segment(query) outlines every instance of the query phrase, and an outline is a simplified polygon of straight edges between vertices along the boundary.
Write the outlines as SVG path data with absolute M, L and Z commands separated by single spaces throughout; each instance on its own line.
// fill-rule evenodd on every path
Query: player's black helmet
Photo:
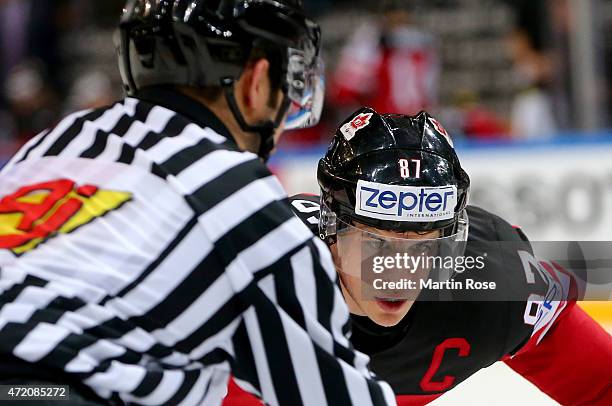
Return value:
M 349 224 L 357 222 L 374 228 L 401 232 L 406 231 L 424 232 L 439 229 L 443 231 L 442 236 L 454 235 L 462 226 L 461 238 L 467 238 L 467 218 L 465 211 L 470 183 L 469 177 L 461 166 L 450 137 L 440 123 L 426 112 L 422 112 L 415 116 L 388 114 L 381 115 L 369 108 L 362 108 L 348 118 L 337 131 L 326 155 L 318 164 L 318 180 L 321 188 L 322 212 L 320 223 L 321 236 L 329 242 L 333 242 L 337 219 Z
M 117 40 L 121 74 L 128 94 L 135 94 L 142 88 L 159 85 L 176 85 L 198 87 L 223 87 L 231 110 L 244 131 L 259 133 L 262 137 L 262 154 L 265 158 L 273 147 L 272 135 L 288 112 L 287 129 L 312 126 L 318 122 L 322 108 L 324 88 L 322 64 L 319 57 L 321 35 L 319 26 L 305 16 L 301 0 L 128 0 L 118 31 Z M 254 125 L 246 123 L 234 98 L 233 85 L 240 77 L 247 62 L 254 51 L 270 60 L 272 82 L 284 92 L 284 103 L 275 121 Z

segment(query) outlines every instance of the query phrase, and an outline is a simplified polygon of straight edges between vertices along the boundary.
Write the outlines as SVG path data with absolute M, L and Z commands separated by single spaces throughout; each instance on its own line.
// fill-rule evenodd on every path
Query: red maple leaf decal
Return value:
M 366 126 L 369 124 L 369 119 L 370 119 L 372 115 L 370 114 L 361 114 L 357 116 L 351 121 L 351 126 L 356 130 L 357 130 Z
M 341 127 L 341 131 L 344 135 L 347 140 L 351 140 L 356 134 L 359 130 L 365 127 L 370 124 L 370 120 L 374 113 L 362 113 L 353 118 L 352 120 Z

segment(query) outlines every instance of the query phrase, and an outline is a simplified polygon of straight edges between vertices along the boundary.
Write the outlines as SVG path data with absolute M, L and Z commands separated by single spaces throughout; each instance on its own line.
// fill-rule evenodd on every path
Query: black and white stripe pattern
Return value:
M 239 385 L 273 405 L 379 405 L 395 403 L 390 387 L 375 380 L 367 368 L 368 358 L 353 351 L 345 335 L 349 315 L 335 283 L 336 276 L 329 252 L 292 213 L 281 186 L 254 154 L 238 151 L 232 142 L 211 129 L 201 127 L 169 109 L 134 99 L 127 99 L 108 108 L 73 114 L 28 143 L 0 173 L 0 184 L 13 188 L 63 178 L 81 181 L 99 178 L 98 188 L 132 192 L 132 201 L 66 235 L 55 235 L 39 247 L 17 258 L 2 251 L 0 258 L 0 351 L 46 370 L 70 374 L 81 380 L 102 398 L 147 405 L 219 405 L 231 373 Z M 12 192 L 0 186 L 2 195 Z

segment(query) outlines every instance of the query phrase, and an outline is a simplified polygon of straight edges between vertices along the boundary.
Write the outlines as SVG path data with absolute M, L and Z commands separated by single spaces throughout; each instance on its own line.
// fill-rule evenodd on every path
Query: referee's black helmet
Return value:
M 322 108 L 324 89 L 323 67 L 320 58 L 321 35 L 319 26 L 305 16 L 301 0 L 129 0 L 124 9 L 117 37 L 120 70 L 127 93 L 131 95 L 148 86 L 173 85 L 206 88 L 220 87 L 224 89 L 230 109 L 244 131 L 259 133 L 262 137 L 261 155 L 267 156 L 274 146 L 272 135 L 286 116 L 285 129 L 309 127 L 318 122 Z M 247 63 L 254 54 L 261 55 L 270 61 L 270 77 L 273 87 L 282 90 L 284 95 L 282 107 L 274 121 L 255 124 L 247 124 L 234 98 L 233 85 L 240 77 Z

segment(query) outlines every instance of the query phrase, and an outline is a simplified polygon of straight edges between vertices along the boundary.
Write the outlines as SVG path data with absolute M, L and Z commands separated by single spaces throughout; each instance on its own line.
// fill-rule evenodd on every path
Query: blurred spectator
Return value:
M 113 102 L 115 93 L 112 84 L 111 80 L 105 73 L 98 71 L 90 71 L 77 78 L 71 89 L 68 99 L 66 110 L 67 113 L 88 109 L 93 109 L 105 106 Z
M 49 73 L 48 79 L 53 81 L 61 65 L 58 51 L 59 33 L 56 18 L 59 14 L 60 5 L 64 4 L 66 0 L 0 0 L 0 81 L 4 82 L 9 72 L 18 65 L 29 59 L 38 59 Z
M 554 114 L 552 89 L 555 78 L 553 64 L 551 39 L 552 35 L 547 0 L 507 0 L 515 8 L 516 18 L 516 29 L 508 36 L 507 43 L 514 66 L 514 73 L 517 87 L 519 91 L 513 102 L 511 114 L 511 132 L 515 137 L 526 138 L 548 136 L 558 131 L 558 123 Z
M 430 110 L 436 106 L 437 90 L 439 75 L 439 64 L 436 46 L 433 36 L 418 29 L 414 24 L 413 16 L 408 9 L 409 1 L 384 1 L 383 14 L 379 19 L 361 24 L 341 52 L 339 65 L 333 77 L 330 93 L 332 102 L 349 110 L 362 105 L 368 105 L 380 112 L 414 114 L 422 110 Z
M 511 116 L 511 132 L 515 137 L 528 138 L 548 136 L 558 131 L 558 127 L 553 111 L 553 105 L 549 87 L 552 79 L 552 66 L 550 57 L 546 53 L 536 50 L 528 35 L 522 31 L 515 31 L 508 40 L 514 64 L 515 76 L 520 90 L 513 102 Z
M 7 76 L 5 87 L 5 95 L 8 102 L 8 110 L 12 117 L 14 133 L 20 143 L 26 142 L 30 138 L 42 131 L 53 123 L 59 117 L 58 104 L 54 92 L 47 84 L 46 76 L 41 64 L 33 62 L 29 62 L 16 66 Z
M 453 107 L 440 109 L 440 120 L 445 123 L 446 129 L 455 137 L 465 136 L 466 138 L 479 139 L 487 139 L 504 137 L 508 136 L 510 130 L 505 120 L 481 104 L 476 93 L 470 90 L 459 90 L 455 97 Z

